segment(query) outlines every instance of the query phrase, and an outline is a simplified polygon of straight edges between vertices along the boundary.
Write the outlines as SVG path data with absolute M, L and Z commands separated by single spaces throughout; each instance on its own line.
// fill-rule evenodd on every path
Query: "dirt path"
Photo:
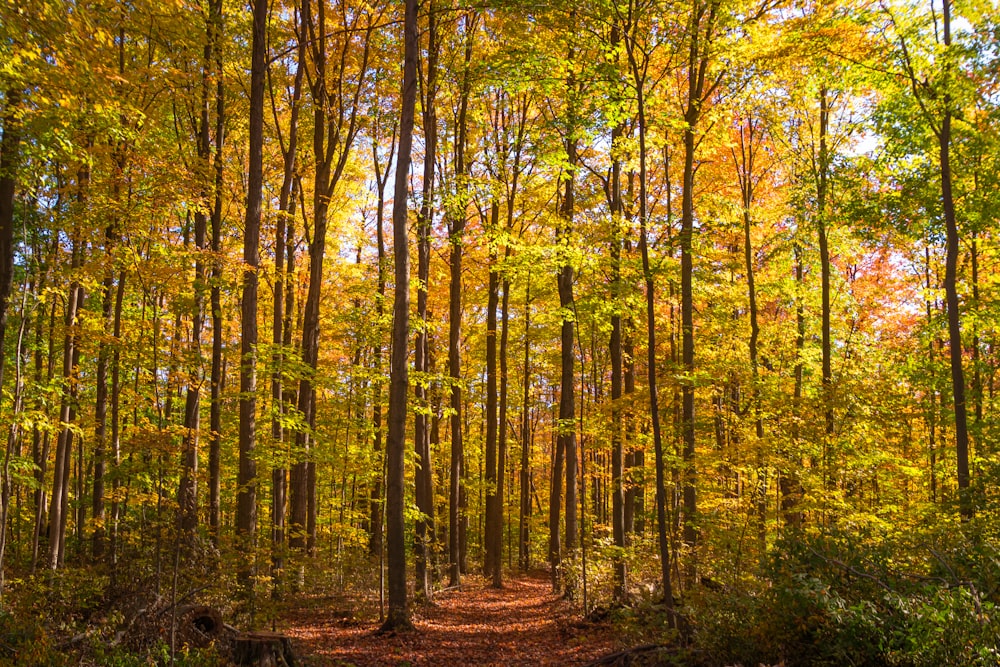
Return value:
M 616 649 L 612 632 L 607 626 L 583 623 L 567 603 L 552 595 L 545 574 L 507 581 L 503 590 L 493 590 L 481 579 L 470 580 L 459 590 L 438 593 L 433 606 L 415 608 L 413 616 L 416 631 L 392 636 L 375 636 L 376 624 L 360 625 L 319 610 L 295 612 L 287 617 L 284 632 L 293 638 L 296 651 L 306 665 L 326 666 L 423 665 L 580 665 Z

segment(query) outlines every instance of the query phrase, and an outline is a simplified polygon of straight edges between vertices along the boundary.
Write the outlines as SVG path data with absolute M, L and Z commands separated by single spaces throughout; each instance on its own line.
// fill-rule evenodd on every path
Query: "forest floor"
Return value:
M 377 635 L 378 623 L 357 620 L 335 606 L 318 604 L 319 600 L 304 600 L 303 604 L 283 615 L 282 632 L 292 637 L 296 657 L 309 666 L 365 667 L 369 666 L 436 665 L 582 665 L 617 649 L 613 630 L 609 625 L 590 623 L 581 619 L 579 609 L 552 593 L 547 572 L 506 580 L 503 589 L 494 589 L 482 578 L 467 577 L 461 588 L 437 593 L 433 605 L 415 605 L 412 611 L 414 632 Z

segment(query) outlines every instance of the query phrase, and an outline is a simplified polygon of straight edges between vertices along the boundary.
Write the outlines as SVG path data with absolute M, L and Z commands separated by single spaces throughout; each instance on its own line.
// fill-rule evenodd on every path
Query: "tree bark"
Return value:
M 241 305 L 241 335 L 239 461 L 237 503 L 237 531 L 246 546 L 251 546 L 256 528 L 256 501 L 257 479 L 255 456 L 256 438 L 256 385 L 257 303 L 259 252 L 263 174 L 263 137 L 264 95 L 266 68 L 268 3 L 264 0 L 254 0 L 249 123 L 249 171 L 243 259 L 245 265 Z M 241 576 L 245 586 L 252 587 L 252 564 Z
M 743 225 L 744 261 L 748 294 L 750 333 L 748 344 L 752 384 L 751 397 L 756 439 L 755 447 L 757 471 L 757 487 L 755 491 L 758 537 L 762 558 L 764 553 L 766 535 L 767 481 L 763 447 L 764 427 L 762 414 L 758 346 L 760 331 L 754 268 L 754 257 L 751 232 L 752 228 L 751 208 L 754 203 L 755 188 L 761 176 L 755 176 L 757 155 L 762 141 L 759 123 L 750 115 L 744 128 L 741 121 L 739 144 L 739 157 L 732 148 L 732 155 L 737 166 L 737 174 L 741 192 Z
M 497 311 L 499 303 L 500 277 L 498 267 L 499 258 L 495 243 L 487 241 L 490 247 L 486 321 L 486 406 L 485 478 L 486 490 L 484 538 L 486 547 L 484 551 L 484 576 L 491 579 L 498 565 L 499 527 L 494 523 L 497 517 L 495 509 L 500 500 L 497 490 L 497 422 L 498 400 L 497 367 Z M 491 203 L 488 222 L 486 226 L 488 235 L 496 235 L 499 222 L 499 203 L 494 199 Z
M 830 450 L 835 429 L 833 399 L 830 286 L 831 272 L 826 219 L 827 184 L 830 159 L 827 144 L 830 111 L 827 88 L 823 86 L 820 91 L 819 153 L 816 168 L 816 211 L 821 269 L 821 310 L 822 398 L 824 409 L 824 424 L 825 428 L 824 447 L 823 475 L 827 485 L 831 484 L 831 478 L 833 467 Z
M 693 383 L 695 351 L 693 313 L 693 250 L 694 222 L 694 185 L 696 141 L 697 128 L 707 96 L 719 81 L 710 85 L 706 79 L 714 39 L 719 0 L 697 1 L 692 8 L 687 69 L 688 89 L 684 118 L 686 123 L 683 135 L 684 143 L 684 155 L 680 243 L 681 247 L 681 348 L 682 368 L 686 377 L 682 384 L 681 399 L 681 429 L 684 470 L 683 474 L 684 540 L 691 554 L 688 569 L 692 579 L 696 573 L 698 532 L 697 527 L 697 489 L 695 423 L 695 388 Z
M 12 289 L 14 252 L 14 200 L 17 181 L 20 150 L 21 130 L 18 115 L 21 105 L 21 92 L 11 88 L 6 93 L 4 102 L 3 135 L 0 145 L 0 352 L 4 349 L 4 344 L 7 326 L 9 301 Z M 0 353 L 0 387 L 2 388 L 5 374 L 5 355 Z
M 298 134 L 298 122 L 305 67 L 305 43 L 296 24 L 297 53 L 296 70 L 292 90 L 287 142 L 282 148 L 283 172 L 275 230 L 274 271 L 272 322 L 273 370 L 271 380 L 271 397 L 273 408 L 272 435 L 276 464 L 271 470 L 272 484 L 271 513 L 272 535 L 272 596 L 280 597 L 283 585 L 284 556 L 286 533 L 286 510 L 288 486 L 288 476 L 285 450 L 286 434 L 282 424 L 282 418 L 288 410 L 283 379 L 286 355 L 286 337 L 290 343 L 290 331 L 286 331 L 286 289 L 292 285 L 291 272 L 294 258 L 290 257 L 286 271 L 286 255 L 294 254 L 294 238 L 289 232 L 294 228 Z M 273 108 L 274 102 L 274 89 L 269 76 L 268 80 Z M 275 109 L 275 126 L 280 127 Z
M 447 213 L 448 219 L 450 250 L 449 321 L 449 359 L 451 426 L 451 472 L 449 502 L 449 570 L 450 586 L 460 585 L 464 551 L 461 509 L 464 492 L 464 449 L 462 424 L 461 331 L 462 301 L 462 262 L 463 236 L 466 223 L 467 179 L 466 149 L 467 145 L 467 115 L 471 81 L 470 63 L 471 65 L 475 17 L 467 13 L 465 23 L 465 46 L 463 78 L 459 103 L 455 152 L 456 201 Z
M 406 0 L 404 10 L 404 68 L 401 97 L 400 134 L 394 189 L 393 209 L 394 277 L 395 281 L 388 422 L 386 502 L 389 612 L 381 630 L 398 630 L 410 627 L 407 598 L 404 508 L 405 480 L 404 466 L 408 379 L 407 359 L 409 314 L 409 261 L 407 215 L 407 179 L 410 165 L 417 83 L 416 76 L 418 53 L 417 0 Z
M 419 321 L 415 343 L 415 396 L 417 408 L 414 418 L 414 446 L 418 464 L 415 473 L 415 492 L 417 508 L 420 514 L 415 523 L 415 569 L 417 598 L 430 601 L 432 594 L 430 569 L 434 536 L 434 500 L 429 421 L 431 417 L 428 373 L 430 369 L 428 326 L 428 284 L 430 272 L 430 244 L 433 213 L 434 183 L 437 140 L 437 121 L 435 107 L 437 88 L 437 61 L 438 57 L 437 22 L 433 0 L 428 3 L 428 40 L 422 112 L 424 144 L 423 178 L 421 204 L 417 223 L 418 253 L 417 317 Z
M 667 536 L 666 490 L 665 479 L 666 464 L 662 442 L 656 374 L 656 341 L 654 280 L 650 263 L 648 244 L 647 180 L 645 78 L 635 52 L 635 36 L 633 32 L 628 41 L 627 48 L 637 94 L 636 98 L 638 117 L 639 155 L 639 242 L 646 297 L 647 345 L 647 379 L 649 394 L 649 406 L 652 429 L 656 470 L 657 531 L 663 598 L 668 610 L 670 627 L 675 627 L 674 602 L 670 574 L 670 554 Z M 693 123 L 685 134 L 685 139 L 691 131 Z M 690 275 L 690 257 L 687 271 Z M 685 188 L 686 197 L 689 191 Z M 691 434 L 693 443 L 693 429 Z
M 531 480 L 530 463 L 531 447 L 530 374 L 531 370 L 530 356 L 531 295 L 529 272 L 525 289 L 524 318 L 524 333 L 522 391 L 521 438 L 521 444 L 519 478 L 519 526 L 518 530 L 519 566 L 522 572 L 527 572 L 530 568 L 530 544 L 529 521 L 531 514 L 530 484 Z
M 960 306 L 957 285 L 957 272 L 960 247 L 953 193 L 950 153 L 952 110 L 950 94 L 945 92 L 943 102 L 943 116 L 938 134 L 942 200 L 946 229 L 946 268 L 944 284 L 946 297 L 953 398 L 955 414 L 955 430 L 959 507 L 962 520 L 970 520 L 974 514 L 974 506 L 970 490 L 969 443 L 963 362 L 963 350 L 961 337 Z M 943 16 L 944 46 L 950 50 L 951 42 L 951 15 L 950 0 L 943 0 Z

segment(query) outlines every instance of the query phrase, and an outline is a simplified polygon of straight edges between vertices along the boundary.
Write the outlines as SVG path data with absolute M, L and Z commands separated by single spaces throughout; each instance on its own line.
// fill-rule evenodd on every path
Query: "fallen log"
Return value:
M 203 605 L 188 605 L 177 608 L 174 614 L 174 619 L 178 644 L 186 644 L 193 647 L 204 648 L 208 646 L 219 638 L 225 627 L 221 614 L 215 608 Z
M 687 659 L 694 659 L 695 653 L 679 648 L 656 644 L 649 644 L 628 648 L 602 657 L 587 663 L 583 667 L 656 667 L 662 665 L 688 664 Z

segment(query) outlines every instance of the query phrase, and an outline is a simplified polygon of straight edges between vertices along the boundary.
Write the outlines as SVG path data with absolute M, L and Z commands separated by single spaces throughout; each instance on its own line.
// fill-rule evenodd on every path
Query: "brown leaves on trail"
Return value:
M 284 632 L 293 638 L 297 655 L 303 657 L 307 665 L 354 665 L 358 667 L 398 665 L 566 665 L 583 664 L 616 649 L 610 627 L 579 624 L 579 611 L 551 593 L 547 574 L 507 581 L 503 590 L 492 589 L 481 579 L 468 578 L 462 589 L 438 593 L 432 606 L 416 606 L 413 611 L 414 632 L 385 636 L 376 636 L 377 623 L 355 626 L 346 625 L 320 611 L 310 613 L 303 610 L 289 616 Z

